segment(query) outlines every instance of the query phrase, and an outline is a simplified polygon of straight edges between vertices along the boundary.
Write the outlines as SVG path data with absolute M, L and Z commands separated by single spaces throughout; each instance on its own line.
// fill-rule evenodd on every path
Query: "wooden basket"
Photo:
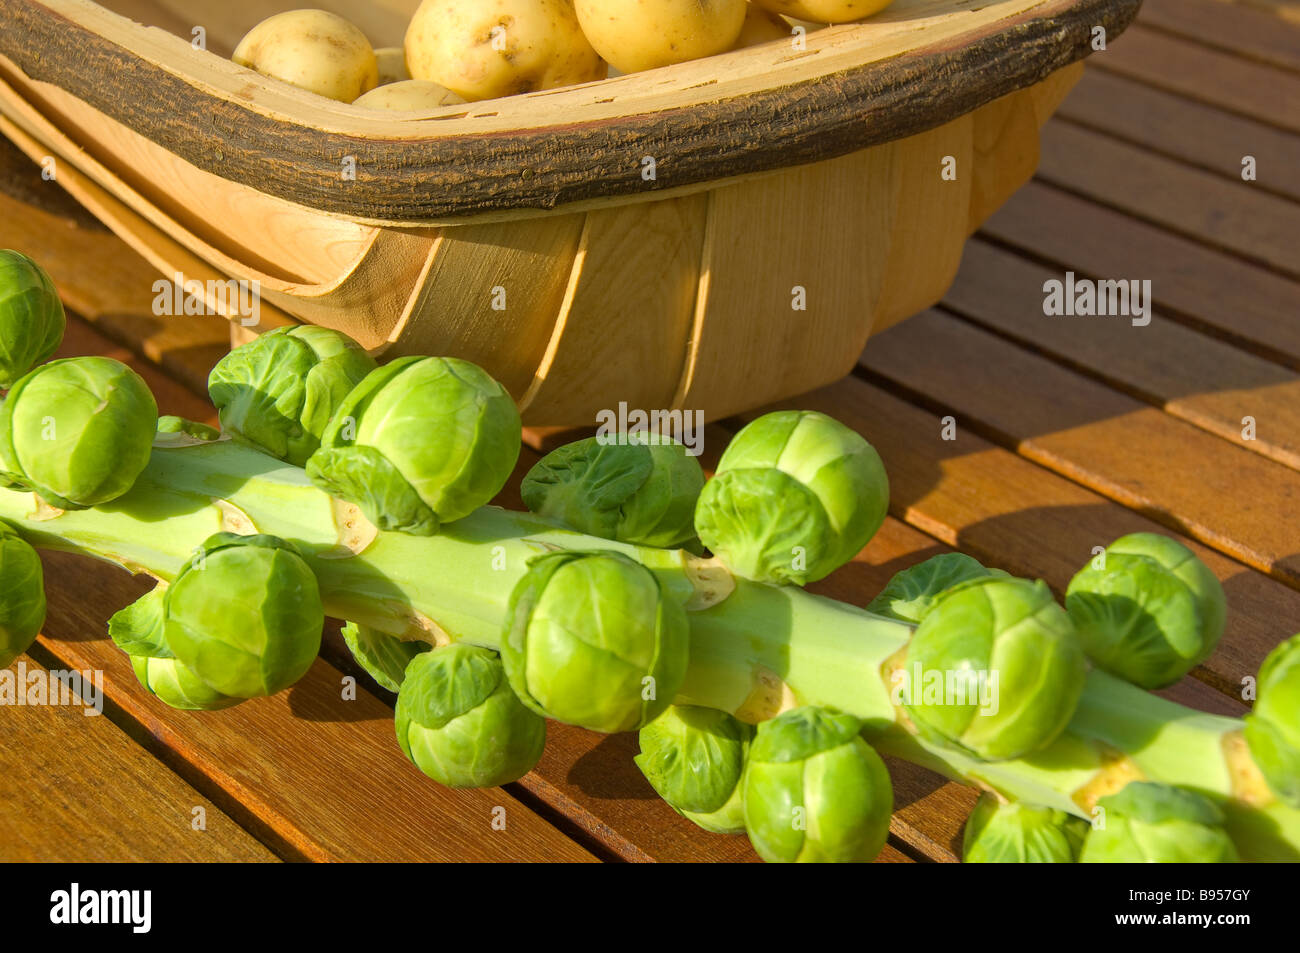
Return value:
M 1076 79 L 1099 28 L 1112 40 L 1133 18 L 1141 0 L 899 0 L 872 21 L 811 32 L 802 51 L 781 41 L 695 62 L 586 85 L 416 114 L 378 113 L 323 99 L 238 67 L 226 58 L 242 33 L 268 14 L 303 3 L 176 0 L 0 0 L 0 129 L 38 162 L 52 157 L 59 182 L 162 271 L 202 282 L 227 276 L 261 283 L 264 326 L 296 319 L 342 329 L 377 354 L 433 353 L 465 357 L 486 367 L 514 393 L 529 425 L 583 425 L 621 400 L 634 409 L 701 409 L 710 420 L 814 388 L 850 371 L 870 334 L 938 302 L 955 274 L 965 239 L 1035 170 L 1039 130 Z M 417 0 L 312 0 L 357 22 L 377 46 L 398 45 Z M 198 26 L 208 49 L 190 42 Z

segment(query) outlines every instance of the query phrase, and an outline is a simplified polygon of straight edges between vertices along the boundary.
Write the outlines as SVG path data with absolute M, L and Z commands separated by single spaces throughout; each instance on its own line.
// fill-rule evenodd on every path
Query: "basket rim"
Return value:
M 160 30 L 135 23 L 87 0 L 0 0 L 0 52 L 33 80 L 54 84 L 200 169 L 310 209 L 368 224 L 420 225 L 564 210 L 606 200 L 649 200 L 738 178 L 836 157 L 931 129 L 1036 81 L 1090 53 L 1094 28 L 1104 27 L 1108 43 L 1134 20 L 1142 0 L 1025 0 L 1014 13 L 965 33 L 952 31 L 891 56 L 845 65 L 845 56 L 815 57 L 830 48 L 865 49 L 861 23 L 825 29 L 808 36 L 809 56 L 784 56 L 769 86 L 729 93 L 726 84 L 699 83 L 679 105 L 649 96 L 629 98 L 630 112 L 611 116 L 593 105 L 612 102 L 592 95 L 626 81 L 645 87 L 653 74 L 684 76 L 707 60 L 578 87 L 446 109 L 428 120 L 369 119 L 362 109 L 327 101 L 254 73 Z M 485 107 L 532 98 L 546 114 L 535 126 L 466 130 L 450 119 L 494 117 Z M 643 178 L 644 156 L 656 157 L 656 177 Z M 353 157 L 354 178 L 342 175 L 345 157 Z M 763 49 L 726 54 L 734 59 Z

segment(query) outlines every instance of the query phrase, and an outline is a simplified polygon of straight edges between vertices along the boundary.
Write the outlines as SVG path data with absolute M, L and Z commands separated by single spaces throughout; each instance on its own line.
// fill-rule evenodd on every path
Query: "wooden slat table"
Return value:
M 1300 16 L 1278 0 L 1147 0 L 1138 22 L 1112 49 L 1091 58 L 1085 77 L 1045 131 L 1040 171 L 969 243 L 957 282 L 941 305 L 871 340 L 853 377 L 786 404 L 824 410 L 860 430 L 883 453 L 894 493 L 890 518 L 858 560 L 813 588 L 864 605 L 895 571 L 952 547 L 1061 590 L 1094 547 L 1128 531 L 1159 530 L 1185 540 L 1224 582 L 1231 609 L 1224 643 L 1207 663 L 1166 694 L 1203 710 L 1240 714 L 1239 687 L 1273 645 L 1300 628 L 1300 184 Z M 142 592 L 141 583 L 105 566 L 67 556 L 47 557 L 51 609 L 45 633 L 24 665 L 105 671 L 106 714 L 91 718 L 72 708 L 23 708 L 5 712 L 7 742 L 0 751 L 0 852 L 4 859 L 300 859 L 755 860 L 745 839 L 705 835 L 659 801 L 631 763 L 636 741 L 552 724 L 546 754 L 534 773 L 503 790 L 454 792 L 439 788 L 404 761 L 391 734 L 391 697 L 361 673 L 332 629 L 319 661 L 300 684 L 282 696 L 200 716 L 174 712 L 143 693 L 104 632 L 107 616 Z M 146 376 L 164 411 L 212 421 L 202 384 L 226 346 L 228 329 L 219 319 L 153 317 L 152 269 L 6 147 L 0 149 L 0 245 L 24 249 L 52 272 L 73 316 L 63 353 L 104 353 L 128 360 Z M 897 806 L 883 862 L 955 861 L 973 792 L 910 765 L 891 763 Z M 1082 278 L 1151 280 L 1154 309 L 1149 327 L 1118 318 L 1045 317 L 1043 284 L 1069 271 Z M 517 508 L 521 473 L 564 435 L 535 433 L 501 502 Z M 715 453 L 742 420 L 712 426 L 708 443 Z M 362 686 L 356 701 L 343 700 L 342 679 L 350 674 Z M 1242 180 L 1243 157 L 1254 156 L 1258 179 Z M 494 808 L 506 809 L 506 830 L 491 826 Z

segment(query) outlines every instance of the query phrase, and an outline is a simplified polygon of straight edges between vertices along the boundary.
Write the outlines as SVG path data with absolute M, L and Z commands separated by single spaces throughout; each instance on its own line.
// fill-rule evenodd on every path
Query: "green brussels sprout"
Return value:
M 214 366 L 208 380 L 209 396 L 219 410 L 222 430 L 294 465 L 302 467 L 319 447 L 325 428 L 350 391 L 378 365 L 354 340 L 335 330 L 308 324 L 276 329 L 232 350 Z
M 307 463 L 307 475 L 323 490 L 357 504 L 376 527 L 428 536 L 438 531 L 440 524 L 460 519 L 489 501 L 506 484 L 521 448 L 521 426 L 517 408 L 507 392 L 475 364 L 452 358 L 403 357 L 369 374 L 344 400 L 322 437 L 321 446 Z
M 519 699 L 542 716 L 611 734 L 640 728 L 668 707 L 684 681 L 688 657 L 689 627 L 683 607 L 671 598 L 651 571 L 620 553 L 555 552 L 535 558 L 512 594 L 500 653 L 508 676 Z
M 1173 684 L 1212 654 L 1222 634 L 1226 612 L 1224 594 L 1218 579 L 1189 549 L 1167 536 L 1142 532 L 1117 539 L 1104 552 L 1104 568 L 1085 567 L 1070 581 L 1065 604 L 1087 654 L 1099 668 L 1144 688 L 1157 689 Z
M 986 792 L 980 798 L 966 823 L 963 842 L 963 861 L 967 863 L 1076 863 L 1089 827 L 1089 822 L 1061 811 L 1013 802 L 1004 803 L 996 796 Z
M 16 251 L 0 249 L 0 390 L 9 388 L 35 366 L 44 362 L 56 351 L 62 341 L 66 322 L 64 310 L 52 281 L 47 273 L 31 259 Z
M 221 439 L 221 431 L 205 424 L 174 415 L 165 415 L 158 418 L 156 432 L 160 435 L 180 435 L 202 442 L 212 442 Z
M 403 640 L 383 632 L 349 621 L 341 628 L 341 633 L 348 648 L 355 661 L 382 687 L 394 693 L 399 691 L 403 682 L 407 666 L 416 656 L 431 650 L 432 646 L 428 642 Z
M 814 707 L 804 707 L 786 712 L 758 726 L 743 779 L 744 822 L 752 844 L 759 855 L 767 862 L 869 862 L 879 854 L 887 837 L 893 797 L 889 775 L 880 757 L 860 736 L 861 723 L 852 716 Z
M 54 361 L 36 368 L 14 385 L 0 409 L 0 462 L 11 484 L 33 490 L 48 503 L 63 509 L 83 509 L 113 500 L 127 493 L 149 461 L 158 418 L 156 403 L 143 379 L 123 363 L 104 357 L 79 357 Z
M 592 437 L 557 448 L 537 463 L 524 478 L 521 489 L 522 501 L 531 511 L 559 521 L 579 531 L 608 539 L 661 548 L 676 548 L 694 539 L 694 509 L 705 479 L 697 460 L 678 441 L 639 431 L 610 444 L 600 437 Z
M 916 625 L 920 623 L 938 597 L 946 591 L 963 582 L 995 576 L 1006 578 L 1007 574 L 1000 570 L 990 570 L 971 557 L 961 553 L 945 553 L 930 558 L 894 575 L 886 586 L 867 607 L 868 612 Z
M 0 602 L 0 669 L 6 668 L 33 644 L 44 622 L 46 610 L 42 564 L 35 550 L 7 524 L 0 522 L 0 593 L 4 594 Z
M 947 742 L 989 761 L 1021 757 L 1050 745 L 1071 720 L 1085 684 L 1087 664 L 1070 619 L 1054 600 L 1045 582 L 993 576 L 962 583 L 940 596 L 917 628 L 908 647 L 902 701 L 921 735 Z
M 715 477 L 704 486 L 695 513 L 695 526 L 701 541 L 738 576 L 757 581 L 801 585 L 820 579 L 851 560 L 881 526 L 888 507 L 888 481 L 878 454 L 860 435 L 831 418 L 817 412 L 780 411 L 756 419 L 738 433 L 721 458 Z
M 1224 828 L 1224 814 L 1216 804 L 1203 796 L 1186 790 L 1150 782 L 1129 782 L 1119 793 L 1099 799 L 1098 804 L 1104 811 L 1104 826 L 1095 826 L 1089 831 L 1080 856 L 1080 863 L 1236 863 L 1239 858 L 1234 845 Z
M 224 532 L 210 537 L 163 594 L 163 641 L 172 655 L 214 690 L 240 699 L 272 695 L 292 685 L 306 673 L 319 652 L 324 615 L 317 582 L 312 570 L 290 543 L 271 536 L 240 536 Z
M 402 751 L 425 774 L 447 787 L 491 787 L 515 781 L 534 767 L 545 748 L 545 720 L 524 706 L 512 691 L 499 658 L 489 650 L 459 643 L 415 656 L 407 667 L 395 709 L 395 729 Z
M 130 657 L 134 673 L 142 686 L 166 704 L 176 709 L 199 711 L 209 711 L 225 709 L 240 703 L 245 699 L 226 696 L 212 688 L 187 667 L 176 659 L 134 655 Z
M 708 830 L 715 832 L 738 833 L 743 831 L 743 794 L 740 784 L 753 728 L 725 712 L 701 707 L 671 705 L 639 730 L 640 753 L 634 757 L 635 763 L 656 791 L 674 810 Z
M 1300 808 L 1300 634 L 1278 645 L 1263 662 L 1258 679 L 1258 696 L 1252 712 L 1246 716 L 1244 734 L 1253 758 L 1274 794 L 1281 800 L 1293 807 Z

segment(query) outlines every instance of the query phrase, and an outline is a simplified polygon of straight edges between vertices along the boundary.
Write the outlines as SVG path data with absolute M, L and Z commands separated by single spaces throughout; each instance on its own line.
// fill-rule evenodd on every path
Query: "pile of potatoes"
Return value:
M 664 66 L 781 39 L 828 24 L 856 21 L 883 10 L 892 0 L 588 0 L 423 0 L 407 28 L 404 46 L 374 49 L 365 34 L 347 19 L 327 11 L 307 9 L 281 13 L 261 22 L 243 38 L 232 56 L 236 63 L 331 99 L 383 110 L 414 111 L 578 84 Z

